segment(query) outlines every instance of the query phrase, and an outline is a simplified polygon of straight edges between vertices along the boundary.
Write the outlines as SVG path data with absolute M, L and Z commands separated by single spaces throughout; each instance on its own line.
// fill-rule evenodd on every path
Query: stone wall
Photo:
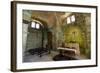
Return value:
M 63 27 L 62 27 L 64 31 L 65 42 L 70 43 L 71 42 L 75 42 L 79 43 L 80 47 L 80 51 L 82 55 L 83 54 L 88 58 L 90 58 L 91 44 L 91 35 L 90 37 L 91 33 L 91 24 L 90 20 L 91 22 L 91 17 L 89 13 L 74 13 L 70 15 L 75 15 L 76 20 L 75 18 L 76 21 L 74 23 L 68 24 L 67 24 L 65 20 L 65 22 Z M 74 35 L 73 33 L 74 31 Z
M 91 15 L 88 13 L 73 13 L 57 12 L 52 12 L 38 11 L 34 11 L 26 10 L 24 14 L 23 12 L 23 19 L 27 20 L 28 21 L 32 21 L 32 19 L 35 19 L 41 22 L 42 22 L 42 23 L 46 28 L 46 30 L 44 32 L 44 37 L 43 41 L 44 39 L 43 43 L 41 42 L 42 36 L 41 32 L 37 31 L 29 32 L 27 40 L 27 47 L 26 47 L 27 49 L 32 48 L 36 48 L 41 46 L 41 44 L 45 43 L 44 44 L 48 41 L 47 38 L 48 38 L 47 33 L 48 31 L 52 33 L 52 49 L 56 49 L 59 45 L 60 47 L 60 44 L 64 42 L 66 43 L 73 42 L 73 41 L 79 43 L 80 47 L 80 53 L 84 54 L 86 57 L 90 58 L 91 42 L 91 23 L 90 25 L 91 21 Z M 67 24 L 66 18 L 71 15 L 75 15 L 75 22 L 70 24 Z
M 27 50 L 30 49 L 38 48 L 42 46 L 42 35 L 41 31 L 36 31 L 30 32 L 30 30 L 27 36 L 27 45 L 26 43 L 27 47 L 26 45 Z
M 28 27 L 30 23 L 32 13 L 30 12 L 32 11 L 23 10 L 23 14 L 22 18 L 23 16 L 22 21 L 23 21 L 22 26 L 22 42 L 23 54 L 24 56 L 24 52 L 25 52 L 27 48 L 26 47 L 27 41 L 27 37 L 29 32 L 28 31 Z

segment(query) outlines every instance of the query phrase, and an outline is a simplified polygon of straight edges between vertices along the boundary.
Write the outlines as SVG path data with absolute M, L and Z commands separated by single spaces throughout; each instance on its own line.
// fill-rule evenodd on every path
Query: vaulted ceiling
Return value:
M 38 19 L 46 22 L 49 28 L 53 28 L 52 27 L 57 25 L 61 25 L 62 21 L 68 16 L 72 13 L 59 12 L 54 12 L 40 11 L 32 11 L 32 17 L 33 19 L 36 18 Z

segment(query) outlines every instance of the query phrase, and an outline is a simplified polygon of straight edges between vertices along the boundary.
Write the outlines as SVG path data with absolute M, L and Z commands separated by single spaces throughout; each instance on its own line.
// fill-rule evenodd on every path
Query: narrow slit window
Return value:
M 75 22 L 75 15 L 72 15 L 71 17 L 71 21 L 74 22 Z
M 31 27 L 34 28 L 35 28 L 35 22 L 32 22 Z
M 68 17 L 67 20 L 67 24 L 71 23 L 70 17 Z
M 40 28 L 40 24 L 36 23 L 36 29 L 39 29 Z

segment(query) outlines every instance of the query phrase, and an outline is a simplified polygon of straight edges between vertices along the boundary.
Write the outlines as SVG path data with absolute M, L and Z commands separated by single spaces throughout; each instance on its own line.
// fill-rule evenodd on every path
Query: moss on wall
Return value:
M 91 26 L 90 22 L 91 18 L 90 14 L 87 14 L 83 13 L 85 14 L 79 13 L 74 13 L 75 17 L 76 17 L 76 21 L 74 22 L 75 23 L 67 24 L 65 20 L 64 25 L 62 28 L 64 35 L 65 44 L 66 43 L 74 42 L 79 43 L 80 47 L 80 51 L 82 55 L 83 53 L 85 57 L 90 58 L 91 56 L 91 35 L 90 37 L 91 33 Z
M 64 32 L 65 42 L 70 43 L 70 42 L 74 42 L 79 43 L 80 47 L 84 48 L 85 44 L 84 45 L 85 41 L 85 36 L 82 30 L 77 26 L 70 26 L 72 25 L 65 27 L 66 28 Z

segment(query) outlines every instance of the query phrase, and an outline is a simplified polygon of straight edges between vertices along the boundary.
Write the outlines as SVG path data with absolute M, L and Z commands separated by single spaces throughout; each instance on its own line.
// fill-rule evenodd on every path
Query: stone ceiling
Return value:
M 38 19 L 46 22 L 48 26 L 48 27 L 52 27 L 58 24 L 61 24 L 64 19 L 72 13 L 59 12 L 54 12 L 40 11 L 32 11 L 32 18 L 35 19 L 33 18 L 38 18 Z

